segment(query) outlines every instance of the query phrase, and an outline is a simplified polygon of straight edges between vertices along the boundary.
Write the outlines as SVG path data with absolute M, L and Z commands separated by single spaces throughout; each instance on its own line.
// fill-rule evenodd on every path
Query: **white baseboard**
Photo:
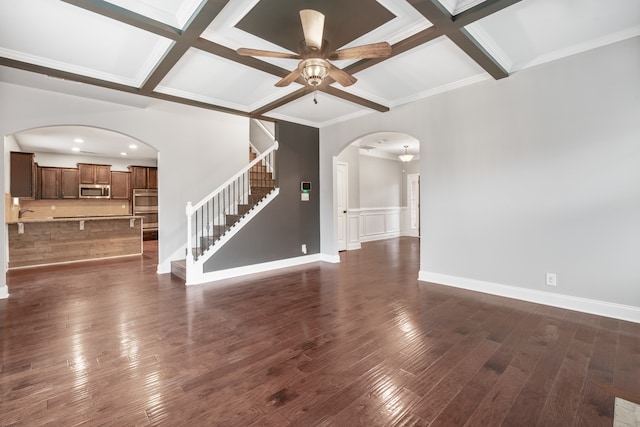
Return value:
M 190 278 L 186 285 L 195 285 L 218 281 L 220 280 L 238 277 L 250 274 L 261 273 L 284 268 L 297 266 L 310 263 L 319 262 L 339 263 L 339 255 L 334 256 L 323 254 L 314 254 L 305 256 L 297 257 L 281 260 L 257 264 L 222 270 L 204 273 L 197 277 Z
M 161 263 L 158 264 L 156 273 L 159 274 L 164 274 L 171 273 L 171 262 L 169 259 L 168 261 Z
M 512 286 L 448 275 L 424 271 L 419 271 L 418 280 L 480 292 L 541 304 L 603 316 L 632 322 L 640 323 L 640 307 L 631 306 L 596 300 Z
M 0 286 L 0 299 L 5 299 L 9 297 L 8 288 L 5 284 L 4 286 Z

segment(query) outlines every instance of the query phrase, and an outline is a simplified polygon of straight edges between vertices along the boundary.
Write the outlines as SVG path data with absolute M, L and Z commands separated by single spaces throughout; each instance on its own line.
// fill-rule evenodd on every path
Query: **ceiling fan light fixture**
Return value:
M 322 83 L 323 80 L 328 76 L 329 72 L 329 64 L 325 60 L 318 58 L 310 58 L 302 61 L 300 68 L 301 70 L 301 74 L 307 83 L 312 86 L 316 86 Z
M 403 146 L 405 150 L 404 154 L 400 155 L 399 156 L 400 160 L 404 162 L 408 162 L 412 160 L 414 156 L 413 154 L 408 154 L 408 145 Z

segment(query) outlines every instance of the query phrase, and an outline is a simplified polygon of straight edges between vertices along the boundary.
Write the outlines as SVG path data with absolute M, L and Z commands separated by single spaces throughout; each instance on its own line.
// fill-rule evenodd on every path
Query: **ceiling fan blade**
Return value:
M 278 58 L 297 59 L 301 59 L 300 55 L 295 54 L 283 53 L 279 52 L 267 51 L 255 49 L 245 48 L 240 48 L 236 51 L 239 55 L 246 56 L 252 56 L 269 57 Z
M 312 50 L 320 50 L 322 46 L 324 28 L 325 16 L 321 13 L 317 11 L 309 9 L 304 9 L 299 12 L 305 40 L 307 46 Z
M 336 51 L 329 55 L 328 59 L 333 60 L 354 59 L 377 58 L 384 58 L 390 56 L 392 51 L 390 43 L 385 42 L 381 42 L 379 43 L 369 44 L 356 47 L 348 48 Z
M 292 83 L 293 82 L 299 77 L 301 73 L 299 68 L 297 68 L 294 70 L 282 79 L 275 84 L 276 87 L 285 87 Z
M 348 73 L 341 69 L 329 63 L 330 67 L 329 68 L 329 76 L 344 87 L 350 86 L 355 83 L 357 79 Z

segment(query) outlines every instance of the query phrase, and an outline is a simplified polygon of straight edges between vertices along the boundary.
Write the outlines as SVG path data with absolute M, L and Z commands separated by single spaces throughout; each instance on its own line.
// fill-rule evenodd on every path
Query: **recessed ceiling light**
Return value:
M 80 150 L 80 148 L 78 147 L 72 147 L 72 151 L 77 152 L 81 151 Z
M 122 152 L 120 153 L 122 156 L 126 156 L 128 154 L 126 152 Z
M 137 149 L 137 145 L 133 144 L 130 144 L 129 147 L 131 149 Z
M 75 137 L 74 142 L 79 143 L 83 143 L 84 141 L 84 140 L 80 138 L 76 138 Z

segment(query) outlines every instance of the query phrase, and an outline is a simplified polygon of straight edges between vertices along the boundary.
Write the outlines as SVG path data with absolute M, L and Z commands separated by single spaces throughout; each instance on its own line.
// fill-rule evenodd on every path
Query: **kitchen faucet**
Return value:
M 20 209 L 18 214 L 18 218 L 22 218 L 23 214 L 27 212 L 29 212 L 33 213 L 35 211 L 28 209 Z

